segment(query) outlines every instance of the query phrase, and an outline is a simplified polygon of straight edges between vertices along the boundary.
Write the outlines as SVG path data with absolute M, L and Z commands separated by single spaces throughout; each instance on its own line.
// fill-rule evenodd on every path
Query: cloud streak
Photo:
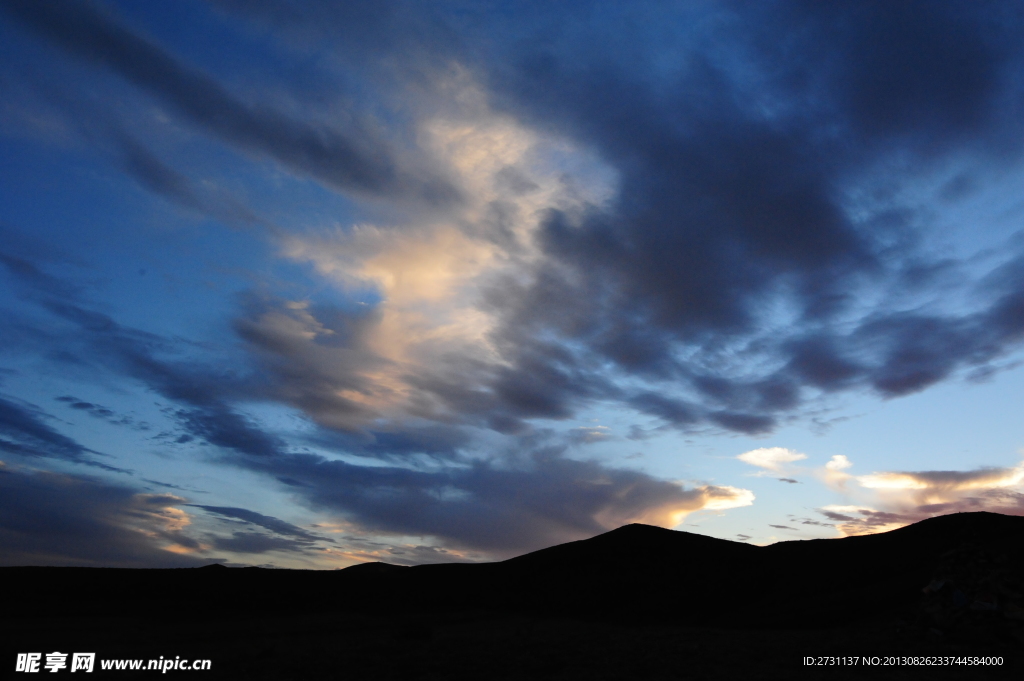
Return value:
M 140 494 L 131 489 L 90 478 L 14 467 L 0 462 L 0 557 L 3 565 L 68 565 L 110 567 L 192 567 L 207 562 L 188 555 L 198 544 L 181 532 L 188 524 L 188 516 L 175 507 L 184 499 L 164 494 Z
M 353 122 L 346 132 L 291 119 L 271 108 L 243 103 L 211 77 L 183 63 L 148 39 L 131 31 L 88 3 L 74 2 L 51 6 L 17 0 L 5 0 L 0 6 L 15 18 L 74 55 L 107 68 L 149 93 L 182 117 L 244 151 L 274 158 L 285 166 L 337 188 L 387 195 L 411 193 L 422 199 L 442 203 L 456 199 L 456 191 L 440 177 L 414 177 L 403 168 L 385 142 L 375 137 L 369 128 Z M 136 144 L 128 144 L 126 162 L 135 174 L 151 185 L 180 198 L 192 199 L 180 180 L 152 162 Z
M 886 471 L 854 476 L 846 471 L 854 465 L 845 458 L 837 455 L 823 472 L 823 479 L 837 490 L 857 498 L 862 502 L 826 506 L 820 510 L 830 520 L 834 521 L 839 532 L 845 536 L 891 530 L 926 518 L 958 512 L 985 511 L 1024 516 L 1024 465 L 1002 468 L 989 467 L 971 471 Z
M 464 467 L 447 467 L 436 471 L 414 470 L 406 468 L 357 466 L 310 455 L 293 455 L 243 462 L 247 467 L 303 483 L 298 491 L 313 508 L 339 513 L 367 531 L 403 536 L 433 536 L 456 548 L 479 550 L 494 556 L 509 556 L 562 542 L 583 538 L 635 521 L 672 528 L 689 514 L 703 509 L 722 510 L 752 504 L 754 497 L 750 491 L 726 486 L 706 485 L 690 489 L 634 471 L 604 467 L 596 463 L 569 459 L 552 450 L 539 449 L 516 465 L 505 462 L 476 462 Z
M 51 458 L 98 468 L 113 472 L 129 472 L 123 469 L 94 460 L 94 457 L 104 455 L 82 445 L 73 439 L 59 432 L 44 421 L 47 415 L 38 409 L 26 404 L 22 404 L 0 397 L 0 451 L 21 457 L 34 458 Z
M 247 509 L 232 507 L 222 507 L 192 504 L 196 508 L 200 508 L 210 513 L 229 518 L 233 518 L 267 529 L 276 534 L 311 543 L 317 541 L 333 542 L 333 540 L 310 533 L 296 526 L 273 517 L 264 515 Z

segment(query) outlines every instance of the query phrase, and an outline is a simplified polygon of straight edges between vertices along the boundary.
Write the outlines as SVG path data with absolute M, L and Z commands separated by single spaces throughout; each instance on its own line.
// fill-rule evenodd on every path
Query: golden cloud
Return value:
M 281 235 L 281 248 L 285 258 L 311 264 L 317 273 L 348 292 L 372 290 L 380 300 L 358 330 L 358 338 L 343 343 L 320 343 L 329 332 L 302 301 L 292 301 L 286 310 L 266 313 L 253 324 L 253 336 L 281 338 L 277 346 L 264 342 L 264 348 L 287 357 L 287 362 L 304 366 L 294 375 L 318 375 L 320 384 L 335 383 L 333 402 L 318 396 L 312 416 L 324 425 L 355 430 L 373 419 L 398 419 L 410 415 L 445 420 L 444 406 L 409 380 L 421 370 L 442 371 L 447 358 L 459 357 L 458 381 L 463 385 L 479 385 L 506 363 L 489 338 L 497 321 L 482 303 L 483 291 L 500 278 L 528 277 L 529 265 L 539 255 L 533 238 L 549 210 L 580 211 L 585 206 L 607 201 L 614 192 L 610 174 L 596 158 L 558 138 L 530 130 L 506 115 L 492 112 L 483 93 L 463 70 L 455 69 L 442 86 L 452 91 L 453 110 L 423 123 L 420 141 L 463 187 L 465 200 L 441 213 L 420 213 L 397 220 L 393 225 L 358 224 L 296 235 Z
M 863 499 L 864 504 L 829 505 L 818 510 L 834 522 L 841 535 L 846 536 L 887 531 L 931 517 L 966 511 L 989 511 L 1014 515 L 1024 515 L 1024 495 L 1020 492 L 1024 477 L 1024 464 L 1010 468 L 983 468 L 973 471 L 888 471 L 856 476 L 844 471 L 852 465 L 846 458 L 834 457 L 822 473 L 823 479 L 833 487 Z

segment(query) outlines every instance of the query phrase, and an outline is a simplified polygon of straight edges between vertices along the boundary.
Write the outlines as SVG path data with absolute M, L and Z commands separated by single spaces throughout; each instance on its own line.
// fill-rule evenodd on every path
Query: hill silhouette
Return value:
M 479 607 L 621 619 L 671 619 L 682 615 L 691 620 L 698 613 L 702 625 L 729 626 L 835 626 L 896 611 L 919 601 L 922 587 L 942 575 L 942 555 L 954 551 L 979 553 L 979 560 L 997 561 L 1020 568 L 1024 554 L 1024 518 L 979 512 L 937 517 L 887 533 L 844 538 L 784 542 L 762 547 L 643 525 L 628 525 L 590 539 L 556 546 L 498 563 L 479 565 L 434 565 L 413 567 L 402 573 L 389 573 L 390 587 L 402 602 L 428 607 Z M 988 587 L 964 582 L 964 591 L 977 591 Z
M 978 559 L 1019 569 L 1024 561 L 1024 517 L 978 512 L 935 517 L 891 532 L 855 537 L 782 542 L 763 547 L 633 523 L 589 539 L 551 547 L 500 562 L 431 564 L 407 567 L 371 562 L 338 571 L 318 571 L 215 567 L 160 570 L 48 567 L 0 567 L 6 584 L 18 584 L 35 596 L 22 604 L 24 612 L 65 607 L 69 600 L 92 612 L 119 612 L 125 608 L 200 607 L 209 612 L 289 612 L 374 609 L 483 610 L 620 619 L 699 618 L 701 625 L 757 627 L 840 625 L 914 604 L 929 581 L 942 577 L 942 555 L 958 551 L 978 554 Z M 966 592 L 988 588 L 964 583 Z
M 628 525 L 592 538 L 555 546 L 500 562 L 471 564 L 435 564 L 406 567 L 373 562 L 331 572 L 214 567 L 166 570 L 30 567 L 0 568 L 5 585 L 23 596 L 5 601 L 3 620 L 8 641 L 23 641 L 27 631 L 61 630 L 70 637 L 78 626 L 91 628 L 93 640 L 108 647 L 126 635 L 126 612 L 157 637 L 172 638 L 200 622 L 218 622 L 218 632 L 201 640 L 207 651 L 226 644 L 237 656 L 251 644 L 253 634 L 241 635 L 252 622 L 264 622 L 259 631 L 293 632 L 315 621 L 337 633 L 340 621 L 374 623 L 348 635 L 370 637 L 368 645 L 434 645 L 436 631 L 458 631 L 459 621 L 487 621 L 476 629 L 498 631 L 515 623 L 573 622 L 576 627 L 626 627 L 665 632 L 684 626 L 694 631 L 773 632 L 835 630 L 849 632 L 881 627 L 913 633 L 921 646 L 953 645 L 1024 648 L 1024 518 L 987 513 L 963 513 L 933 518 L 891 532 L 847 538 L 783 542 L 762 547 L 643 525 Z M 507 634 L 494 634 L 493 646 L 503 647 Z M 723 641 L 753 634 L 720 634 Z

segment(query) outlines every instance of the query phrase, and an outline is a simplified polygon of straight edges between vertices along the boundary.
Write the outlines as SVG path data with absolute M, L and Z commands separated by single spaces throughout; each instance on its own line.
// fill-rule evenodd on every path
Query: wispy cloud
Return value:
M 291 169 L 310 175 L 334 187 L 378 194 L 410 193 L 436 203 L 456 199 L 456 191 L 440 177 L 416 177 L 403 168 L 387 142 L 377 137 L 371 127 L 351 121 L 347 130 L 312 125 L 289 117 L 269 107 L 246 104 L 210 76 L 176 58 L 149 39 L 135 33 L 89 3 L 74 3 L 56 7 L 18 0 L 4 0 L 3 9 L 72 54 L 113 71 L 153 96 L 176 114 L 247 152 L 270 156 Z M 181 182 L 140 156 L 138 148 L 128 150 L 127 161 L 137 174 L 157 186 L 180 196 L 185 190 Z
M 141 494 L 130 488 L 87 477 L 55 473 L 7 465 L 0 462 L 0 537 L 3 548 L 0 559 L 4 565 L 65 565 L 143 567 L 180 567 L 200 565 L 206 562 L 190 555 L 200 545 L 182 531 L 189 525 L 189 516 L 176 507 L 185 500 L 170 494 Z
M 125 473 L 129 471 L 95 459 L 106 455 L 86 447 L 58 431 L 46 422 L 50 416 L 37 407 L 26 403 L 21 403 L 0 397 L 0 451 L 23 458 L 51 458 L 103 469 L 108 471 Z
M 933 516 L 970 511 L 988 511 L 1024 516 L 1024 464 L 1011 468 L 984 468 L 972 471 L 886 471 L 854 476 L 846 471 L 854 465 L 845 457 L 836 456 L 822 474 L 823 480 L 837 490 L 855 498 L 858 502 L 825 506 L 820 510 L 827 518 L 835 522 L 840 534 L 851 535 L 890 530 Z
M 334 543 L 332 539 L 323 537 L 309 532 L 291 524 L 274 517 L 261 514 L 247 509 L 234 507 L 225 507 L 191 504 L 193 507 L 202 509 L 210 513 L 229 518 L 234 518 L 242 521 L 268 530 L 282 536 L 289 537 L 309 543 L 320 541 Z

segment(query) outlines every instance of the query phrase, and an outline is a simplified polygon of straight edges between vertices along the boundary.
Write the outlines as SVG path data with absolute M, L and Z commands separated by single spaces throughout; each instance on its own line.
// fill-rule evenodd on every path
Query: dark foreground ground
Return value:
M 479 613 L 416 614 L 287 618 L 221 619 L 179 618 L 163 613 L 142 613 L 119 618 L 47 617 L 4 623 L 5 667 L 14 670 L 14 652 L 90 651 L 102 658 L 145 658 L 174 657 L 211 659 L 211 671 L 170 671 L 166 675 L 177 678 L 214 679 L 652 679 L 1024 679 L 1024 646 L 1006 641 L 943 637 L 905 625 L 878 623 L 826 630 L 729 630 L 695 627 L 624 625 L 557 618 L 518 617 Z M 885 667 L 886 656 L 1003 656 L 1003 666 Z M 159 678 L 158 671 L 74 673 L 63 670 L 55 674 L 10 674 L 10 678 Z M 806 667 L 804 656 L 857 656 L 857 666 Z M 863 656 L 879 656 L 878 666 L 864 665 Z
M 764 548 L 638 525 L 498 563 L 404 568 L 375 563 L 339 571 L 300 571 L 213 567 L 181 570 L 130 570 L 71 568 L 0 568 L 0 678 L 157 678 L 161 671 L 102 671 L 102 659 L 210 659 L 211 670 L 167 671 L 168 676 L 213 679 L 1024 679 L 1024 518 L 974 513 L 936 518 L 879 536 L 783 543 Z M 17 653 L 96 652 L 95 672 L 16 672 Z M 933 665 L 909 667 L 907 658 L 925 658 Z M 1002 665 L 978 665 L 984 659 L 999 658 Z

